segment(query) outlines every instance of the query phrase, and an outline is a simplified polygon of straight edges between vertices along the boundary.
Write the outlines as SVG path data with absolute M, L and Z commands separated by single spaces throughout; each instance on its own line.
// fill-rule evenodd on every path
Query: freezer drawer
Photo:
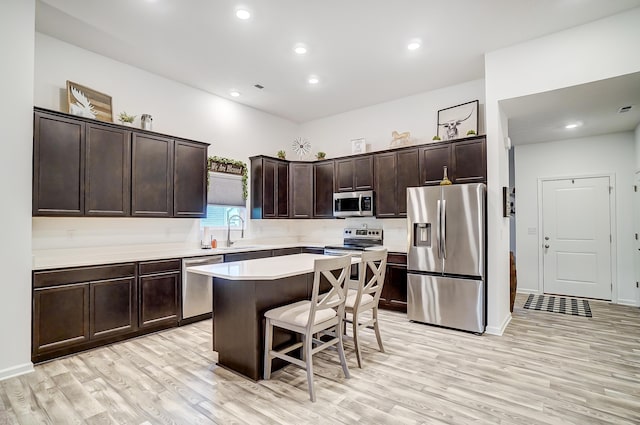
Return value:
M 478 333 L 483 333 L 485 329 L 485 315 L 484 282 L 480 280 L 463 279 L 415 274 L 409 273 L 408 278 L 408 316 L 410 320 Z

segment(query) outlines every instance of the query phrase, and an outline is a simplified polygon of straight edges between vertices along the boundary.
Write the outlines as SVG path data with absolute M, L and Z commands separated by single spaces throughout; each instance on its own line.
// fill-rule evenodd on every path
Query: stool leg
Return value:
M 316 401 L 314 386 L 313 373 L 312 356 L 313 340 L 312 335 L 305 335 L 303 348 L 305 360 L 309 392 L 311 401 L 314 402 Z
M 382 342 L 381 336 L 379 328 L 378 309 L 377 307 L 374 307 L 373 310 L 374 328 L 376 336 L 377 341 L 381 352 L 385 352 Z
M 343 341 L 343 337 L 340 331 L 343 325 L 339 322 L 336 326 L 336 332 L 338 336 L 338 342 L 337 347 L 342 367 L 344 373 L 346 378 L 350 378 L 350 374 L 348 368 L 344 351 Z
M 270 353 L 272 349 L 272 337 L 273 331 L 272 327 L 271 320 L 267 318 L 266 321 L 265 326 L 264 363 L 263 368 L 264 366 L 263 377 L 265 379 L 270 379 L 271 371 L 271 365 L 272 361 Z
M 354 311 L 352 323 L 352 328 L 353 338 L 356 354 L 357 363 L 359 368 L 362 368 L 362 362 L 361 353 L 358 335 L 358 331 L 359 323 L 356 314 L 356 312 Z

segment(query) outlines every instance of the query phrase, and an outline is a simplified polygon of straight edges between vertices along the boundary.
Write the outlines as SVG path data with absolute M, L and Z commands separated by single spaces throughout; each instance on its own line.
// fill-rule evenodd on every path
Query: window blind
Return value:
M 243 193 L 242 176 L 215 172 L 209 172 L 209 185 L 207 197 L 207 203 L 215 205 L 240 206 L 244 207 L 247 204 L 243 198 Z

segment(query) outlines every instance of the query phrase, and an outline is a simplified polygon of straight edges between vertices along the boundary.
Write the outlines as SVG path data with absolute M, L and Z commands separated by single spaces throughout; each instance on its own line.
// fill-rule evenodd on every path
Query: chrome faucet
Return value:
M 228 225 L 227 238 L 227 247 L 231 247 L 235 241 L 231 241 L 230 237 L 231 225 L 231 220 L 235 218 L 238 218 L 241 222 L 241 238 L 244 238 L 244 220 L 240 215 L 236 214 L 233 215 L 227 218 Z

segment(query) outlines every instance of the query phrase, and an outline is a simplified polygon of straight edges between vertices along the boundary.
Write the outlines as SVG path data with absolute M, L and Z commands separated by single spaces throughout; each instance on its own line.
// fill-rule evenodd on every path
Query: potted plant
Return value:
M 133 122 L 135 120 L 136 116 L 129 115 L 124 111 L 119 114 L 118 119 L 123 125 L 127 125 L 130 126 Z
M 277 157 L 281 159 L 286 159 L 286 152 L 283 150 L 279 150 L 277 153 Z
M 432 140 L 435 141 L 440 141 L 441 139 L 438 135 L 434 135 L 436 136 L 433 136 Z
M 320 151 L 318 153 L 317 151 L 316 158 L 317 160 L 321 160 L 325 159 L 327 153 Z
M 471 129 L 472 130 L 468 130 L 466 134 L 468 136 L 476 135 L 476 132 L 475 131 Z

